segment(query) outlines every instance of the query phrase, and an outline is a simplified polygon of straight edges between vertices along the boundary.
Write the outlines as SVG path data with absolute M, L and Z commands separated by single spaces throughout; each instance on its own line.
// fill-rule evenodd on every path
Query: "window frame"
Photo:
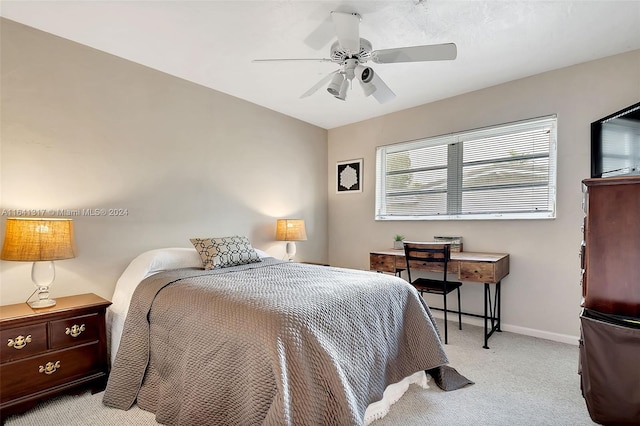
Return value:
M 544 116 L 480 128 L 397 143 L 376 147 L 375 221 L 399 220 L 459 220 L 534 219 L 556 219 L 557 181 L 557 114 Z M 387 193 L 380 193 L 385 190 L 387 173 L 386 155 L 394 153 L 444 145 L 449 145 L 446 166 L 447 178 L 446 201 L 448 212 L 456 204 L 461 208 L 460 201 L 462 196 L 463 170 L 470 162 L 463 162 L 464 143 L 490 137 L 494 137 L 547 128 L 549 129 L 548 174 L 548 184 L 543 186 L 549 190 L 548 202 L 546 210 L 535 212 L 513 212 L 463 213 L 459 211 L 455 213 L 444 213 L 429 215 L 395 215 L 386 213 Z M 451 186 L 448 180 L 452 180 L 456 187 L 454 191 L 450 190 Z M 452 197 L 448 196 L 453 192 L 457 192 L 460 196 Z M 490 160 L 484 160 L 488 163 L 492 164 L 497 162 Z M 537 185 L 530 184 L 526 188 L 533 188 Z M 451 150 L 451 146 L 457 147 Z

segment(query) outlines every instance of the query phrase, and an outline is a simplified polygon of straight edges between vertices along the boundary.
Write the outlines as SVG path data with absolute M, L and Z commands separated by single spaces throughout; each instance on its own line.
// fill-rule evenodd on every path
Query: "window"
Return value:
M 376 151 L 376 220 L 498 219 L 538 219 L 555 218 L 556 150 L 556 115 L 413 141 L 378 147 Z

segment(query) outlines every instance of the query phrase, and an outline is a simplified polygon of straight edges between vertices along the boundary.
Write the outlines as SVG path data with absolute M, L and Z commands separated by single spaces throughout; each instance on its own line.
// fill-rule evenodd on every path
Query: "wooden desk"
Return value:
M 480 317 L 484 318 L 484 348 L 488 349 L 488 338 L 496 331 L 500 331 L 501 280 L 509 274 L 509 255 L 500 253 L 456 252 L 452 252 L 450 261 L 448 265 L 448 273 L 457 275 L 457 280 L 471 282 L 484 283 L 484 315 L 473 314 L 463 312 L 464 315 Z M 370 252 L 370 270 L 381 272 L 395 273 L 400 270 L 406 269 L 406 262 L 403 250 L 389 250 L 374 251 Z M 441 264 L 425 263 L 419 270 L 434 272 L 442 272 Z M 490 284 L 494 285 L 494 295 L 492 298 Z

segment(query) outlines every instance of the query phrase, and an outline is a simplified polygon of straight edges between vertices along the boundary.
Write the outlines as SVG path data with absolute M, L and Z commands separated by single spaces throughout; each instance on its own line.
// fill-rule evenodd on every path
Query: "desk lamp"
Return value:
M 74 258 L 76 250 L 73 235 L 73 223 L 71 219 L 61 218 L 6 218 L 5 238 L 0 257 L 2 260 L 17 261 L 33 261 L 31 277 L 36 289 L 26 301 L 33 308 L 43 308 L 56 305 L 56 301 L 49 298 L 49 289 L 55 278 L 55 267 L 53 261 Z M 39 299 L 32 302 L 28 301 L 37 291 Z

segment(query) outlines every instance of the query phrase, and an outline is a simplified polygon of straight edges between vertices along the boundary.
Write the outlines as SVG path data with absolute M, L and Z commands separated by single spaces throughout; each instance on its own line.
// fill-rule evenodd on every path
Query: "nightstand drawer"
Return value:
M 92 373 L 99 372 L 102 367 L 100 360 L 100 347 L 98 342 L 52 352 L 37 356 L 22 360 L 7 363 L 0 365 L 0 376 L 2 380 L 0 384 L 0 402 L 32 394 L 59 385 L 66 384 L 76 379 L 81 379 Z
M 0 331 L 0 358 L 3 362 L 28 357 L 43 352 L 47 350 L 47 331 L 46 324 L 36 324 L 32 325 L 8 329 Z
M 80 344 L 80 343 L 93 341 L 99 339 L 99 318 L 98 314 L 89 314 L 91 315 L 80 316 L 62 320 L 50 322 L 50 349 L 57 349 Z

